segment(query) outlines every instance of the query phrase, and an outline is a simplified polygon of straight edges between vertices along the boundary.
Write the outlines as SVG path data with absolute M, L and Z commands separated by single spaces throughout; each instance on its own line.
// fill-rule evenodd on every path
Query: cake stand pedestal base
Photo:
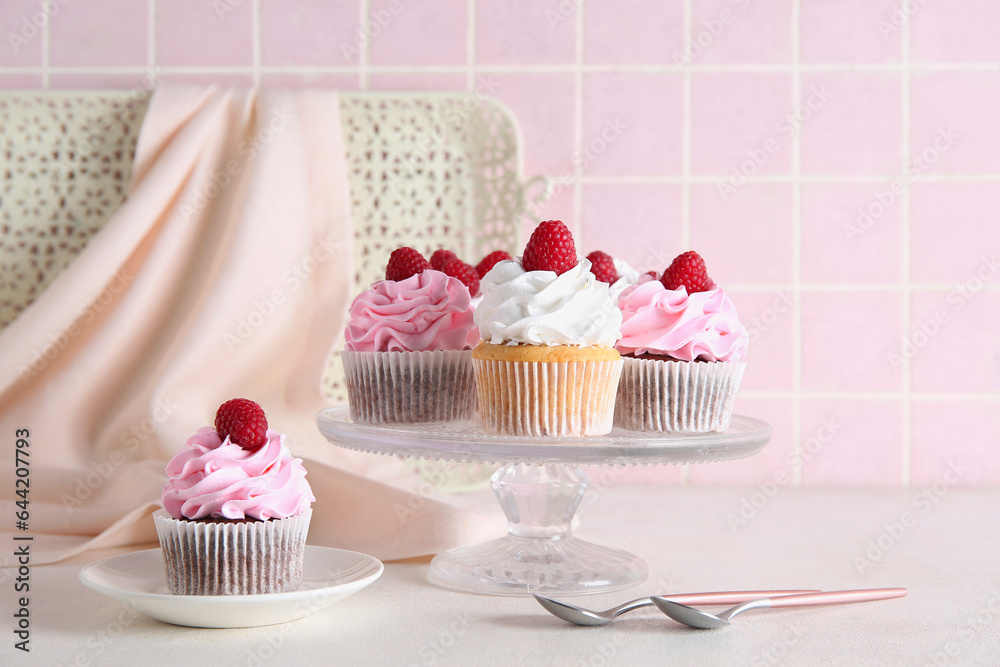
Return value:
M 491 484 L 508 520 L 508 536 L 481 544 L 457 548 L 441 554 L 432 560 L 429 576 L 431 582 L 441 587 L 458 591 L 493 595 L 522 596 L 534 593 L 567 596 L 610 592 L 635 586 L 646 579 L 649 570 L 642 560 L 627 552 L 590 543 L 571 536 L 571 522 L 587 487 L 587 477 L 580 468 L 555 464 L 506 464 L 492 476 Z

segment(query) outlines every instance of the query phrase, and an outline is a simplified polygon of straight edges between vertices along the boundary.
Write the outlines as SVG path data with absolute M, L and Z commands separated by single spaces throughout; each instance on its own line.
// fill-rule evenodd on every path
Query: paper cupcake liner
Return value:
M 475 410 L 475 392 L 471 350 L 455 351 L 387 352 L 365 352 L 345 351 L 341 352 L 349 398 L 351 419 L 358 423 L 380 424 L 399 423 L 419 423 L 470 420 Z
M 576 436 L 604 435 L 612 429 L 616 391 L 622 367 L 622 360 L 567 362 L 523 362 L 475 359 L 474 363 L 480 414 L 484 429 L 502 435 Z
M 163 556 L 167 584 L 171 593 L 182 595 L 244 595 L 295 591 L 301 583 L 304 551 L 311 514 L 311 509 L 296 517 L 239 523 L 217 523 L 176 519 L 162 509 L 154 513 L 154 520 Z
M 736 393 L 745 368 L 744 362 L 693 362 L 650 360 L 625 358 L 616 402 L 614 425 L 629 430 L 671 432 L 703 432 L 724 431 L 729 428 Z

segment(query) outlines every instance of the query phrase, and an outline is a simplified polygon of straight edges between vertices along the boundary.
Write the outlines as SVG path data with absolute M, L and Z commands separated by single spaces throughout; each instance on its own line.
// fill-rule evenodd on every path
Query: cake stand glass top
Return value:
M 503 463 L 490 482 L 508 521 L 508 535 L 489 542 L 452 549 L 432 559 L 428 580 L 441 587 L 466 592 L 500 595 L 557 594 L 565 596 L 607 592 L 628 588 L 644 581 L 649 571 L 642 559 L 624 551 L 587 542 L 571 535 L 571 521 L 589 482 L 580 466 L 697 463 L 727 460 L 750 456 L 761 450 L 771 436 L 771 427 L 765 421 L 734 415 L 730 429 L 723 433 L 689 434 L 647 433 L 615 429 L 608 436 L 581 438 L 510 437 L 485 433 L 478 421 L 407 425 L 369 425 L 352 423 L 347 407 L 326 409 L 317 415 L 318 428 L 331 443 L 344 448 L 380 454 L 462 461 Z
M 754 418 L 734 414 L 729 431 L 718 433 L 683 434 L 629 431 L 617 428 L 605 436 L 577 438 L 519 437 L 497 435 L 485 432 L 477 418 L 472 421 L 423 424 L 385 425 L 356 424 L 350 418 L 349 407 L 323 409 L 317 416 L 318 429 L 329 440 L 340 447 L 372 453 L 431 459 L 500 463 L 557 463 L 575 465 L 631 465 L 703 463 L 742 458 L 758 453 L 771 437 L 771 425 Z

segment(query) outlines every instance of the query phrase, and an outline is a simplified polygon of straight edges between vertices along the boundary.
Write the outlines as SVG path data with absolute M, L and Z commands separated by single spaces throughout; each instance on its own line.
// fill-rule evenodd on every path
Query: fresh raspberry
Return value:
M 512 259 L 511 255 L 505 251 L 499 250 L 489 254 L 475 267 L 478 275 L 481 278 L 498 263 L 501 261 Z
M 523 268 L 527 271 L 544 270 L 554 271 L 558 276 L 574 267 L 578 262 L 573 238 L 568 228 L 560 221 L 545 221 L 540 223 L 531 236 L 525 248 L 522 259 Z
M 224 441 L 228 435 L 231 442 L 240 446 L 245 450 L 253 452 L 261 448 L 267 441 L 266 435 L 268 424 L 263 410 L 256 402 L 243 398 L 236 398 L 223 403 L 218 409 L 215 419 L 215 428 L 219 436 Z
M 432 267 L 427 261 L 419 252 L 412 248 L 408 247 L 401 247 L 392 252 L 386 268 L 386 280 L 401 281 L 418 274 Z
M 602 251 L 594 251 L 587 255 L 587 259 L 592 263 L 591 271 L 599 281 L 611 284 L 617 281 L 619 277 L 615 268 L 613 258 L 608 254 Z
M 655 280 L 659 280 L 660 278 L 660 274 L 654 270 L 646 271 L 644 275 L 647 275 L 651 277 Z
M 457 255 L 452 251 L 444 249 L 439 249 L 433 253 L 430 259 L 430 265 L 432 269 L 442 271 L 445 264 L 448 260 L 457 259 Z
M 712 288 L 714 282 L 709 278 L 704 260 L 694 251 L 688 251 L 676 257 L 664 272 L 660 280 L 667 289 L 673 290 L 683 285 L 689 294 L 706 291 Z
M 480 286 L 480 279 L 474 267 L 456 258 L 445 263 L 442 270 L 446 274 L 456 278 L 462 282 L 468 289 L 472 298 L 478 294 Z

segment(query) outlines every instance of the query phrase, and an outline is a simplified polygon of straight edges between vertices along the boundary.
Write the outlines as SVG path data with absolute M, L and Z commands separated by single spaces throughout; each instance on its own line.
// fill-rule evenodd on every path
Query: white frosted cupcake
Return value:
M 216 417 L 216 427 L 200 428 L 166 466 L 168 480 L 162 492 L 163 509 L 153 514 L 162 552 L 168 589 L 176 595 L 244 595 L 295 591 L 301 583 L 304 550 L 314 498 L 301 459 L 293 458 L 284 443 L 285 435 L 269 429 L 261 407 L 248 399 L 234 399 L 221 405 Z
M 624 366 L 616 403 L 615 425 L 629 430 L 674 432 L 700 432 L 723 431 L 729 427 L 736 393 L 745 368 L 744 362 L 749 336 L 739 319 L 734 305 L 722 289 L 708 278 L 703 261 L 695 252 L 679 255 L 659 280 L 652 280 L 624 289 L 617 303 L 623 314 L 622 337 L 616 347 L 623 356 Z
M 420 254 L 409 247 L 395 250 L 386 274 L 395 278 L 376 282 L 353 300 L 345 333 L 345 350 L 342 355 L 352 420 L 361 423 L 379 424 L 436 422 L 471 419 L 475 409 L 475 390 L 471 351 L 480 338 L 474 322 L 471 291 L 458 279 L 432 269 Z
M 570 231 L 559 221 L 541 222 L 528 244 L 521 260 L 500 261 L 482 279 L 483 298 L 474 316 L 483 342 L 473 351 L 480 414 L 485 430 L 505 435 L 586 436 L 607 434 L 612 428 L 615 394 L 623 362 L 614 347 L 622 317 L 610 295 L 608 283 L 596 280 L 588 260 L 577 256 Z

